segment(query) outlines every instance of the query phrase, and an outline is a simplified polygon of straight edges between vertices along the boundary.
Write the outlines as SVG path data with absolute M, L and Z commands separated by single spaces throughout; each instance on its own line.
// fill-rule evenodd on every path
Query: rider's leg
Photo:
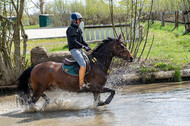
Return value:
M 84 66 L 80 66 L 79 75 L 79 80 L 80 90 L 82 90 L 86 85 L 84 82 L 85 75 L 86 71 L 86 68 Z
M 86 71 L 86 63 L 84 57 L 87 55 L 80 49 L 74 49 L 70 51 L 73 57 L 78 63 L 80 66 L 79 75 L 79 79 L 80 91 L 79 92 L 87 91 L 86 90 L 87 88 L 85 83 L 84 82 L 85 75 Z

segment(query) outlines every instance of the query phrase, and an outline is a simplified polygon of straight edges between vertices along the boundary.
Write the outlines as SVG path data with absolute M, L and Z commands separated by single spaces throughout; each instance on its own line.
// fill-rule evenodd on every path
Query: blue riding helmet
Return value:
M 82 19 L 82 17 L 80 13 L 76 12 L 72 13 L 70 17 L 70 21 L 72 22 L 73 20 Z

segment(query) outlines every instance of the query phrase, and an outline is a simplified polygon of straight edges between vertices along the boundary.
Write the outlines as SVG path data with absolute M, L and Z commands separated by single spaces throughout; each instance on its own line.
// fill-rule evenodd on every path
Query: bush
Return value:
M 161 62 L 159 63 L 155 63 L 154 67 L 156 68 L 160 68 L 158 69 L 165 71 L 171 70 L 180 69 L 178 66 L 174 66 L 174 65 Z
M 175 70 L 173 81 L 176 82 L 181 82 L 182 80 L 181 74 L 179 70 Z

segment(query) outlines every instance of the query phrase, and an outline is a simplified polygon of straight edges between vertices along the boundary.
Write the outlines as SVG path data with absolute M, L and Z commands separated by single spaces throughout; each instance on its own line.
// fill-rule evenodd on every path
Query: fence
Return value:
M 84 31 L 82 27 L 81 29 L 82 29 L 84 34 L 83 35 L 83 36 L 87 42 L 100 41 L 107 38 L 108 37 L 114 38 L 116 37 L 113 30 L 112 25 L 92 25 L 94 26 L 88 25 L 90 26 L 84 26 Z M 128 35 L 129 37 L 130 31 L 130 25 L 115 25 L 115 27 L 117 35 L 122 34 L 122 39 L 124 40 L 123 36 L 125 36 L 126 39 Z M 140 29 L 139 25 L 137 25 L 136 32 L 135 31 L 136 37 L 137 38 L 141 37 L 140 36 Z M 84 25 L 80 26 L 83 27 L 83 26 Z
M 161 21 L 162 25 L 164 25 L 164 22 L 176 23 L 185 24 L 189 24 L 190 22 L 190 11 L 177 11 L 173 12 L 152 12 L 151 15 L 151 19 L 153 23 L 155 19 L 156 20 Z M 144 15 L 147 15 L 141 20 L 148 20 L 148 15 L 151 13 L 144 13 Z

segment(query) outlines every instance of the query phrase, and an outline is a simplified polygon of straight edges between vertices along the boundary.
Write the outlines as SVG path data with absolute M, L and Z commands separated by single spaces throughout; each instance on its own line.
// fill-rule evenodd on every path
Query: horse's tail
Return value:
M 33 70 L 34 66 L 31 67 L 27 69 L 22 73 L 18 79 L 18 93 L 17 91 L 19 103 L 22 105 L 27 104 L 28 102 L 31 98 L 29 85 L 31 72 Z

